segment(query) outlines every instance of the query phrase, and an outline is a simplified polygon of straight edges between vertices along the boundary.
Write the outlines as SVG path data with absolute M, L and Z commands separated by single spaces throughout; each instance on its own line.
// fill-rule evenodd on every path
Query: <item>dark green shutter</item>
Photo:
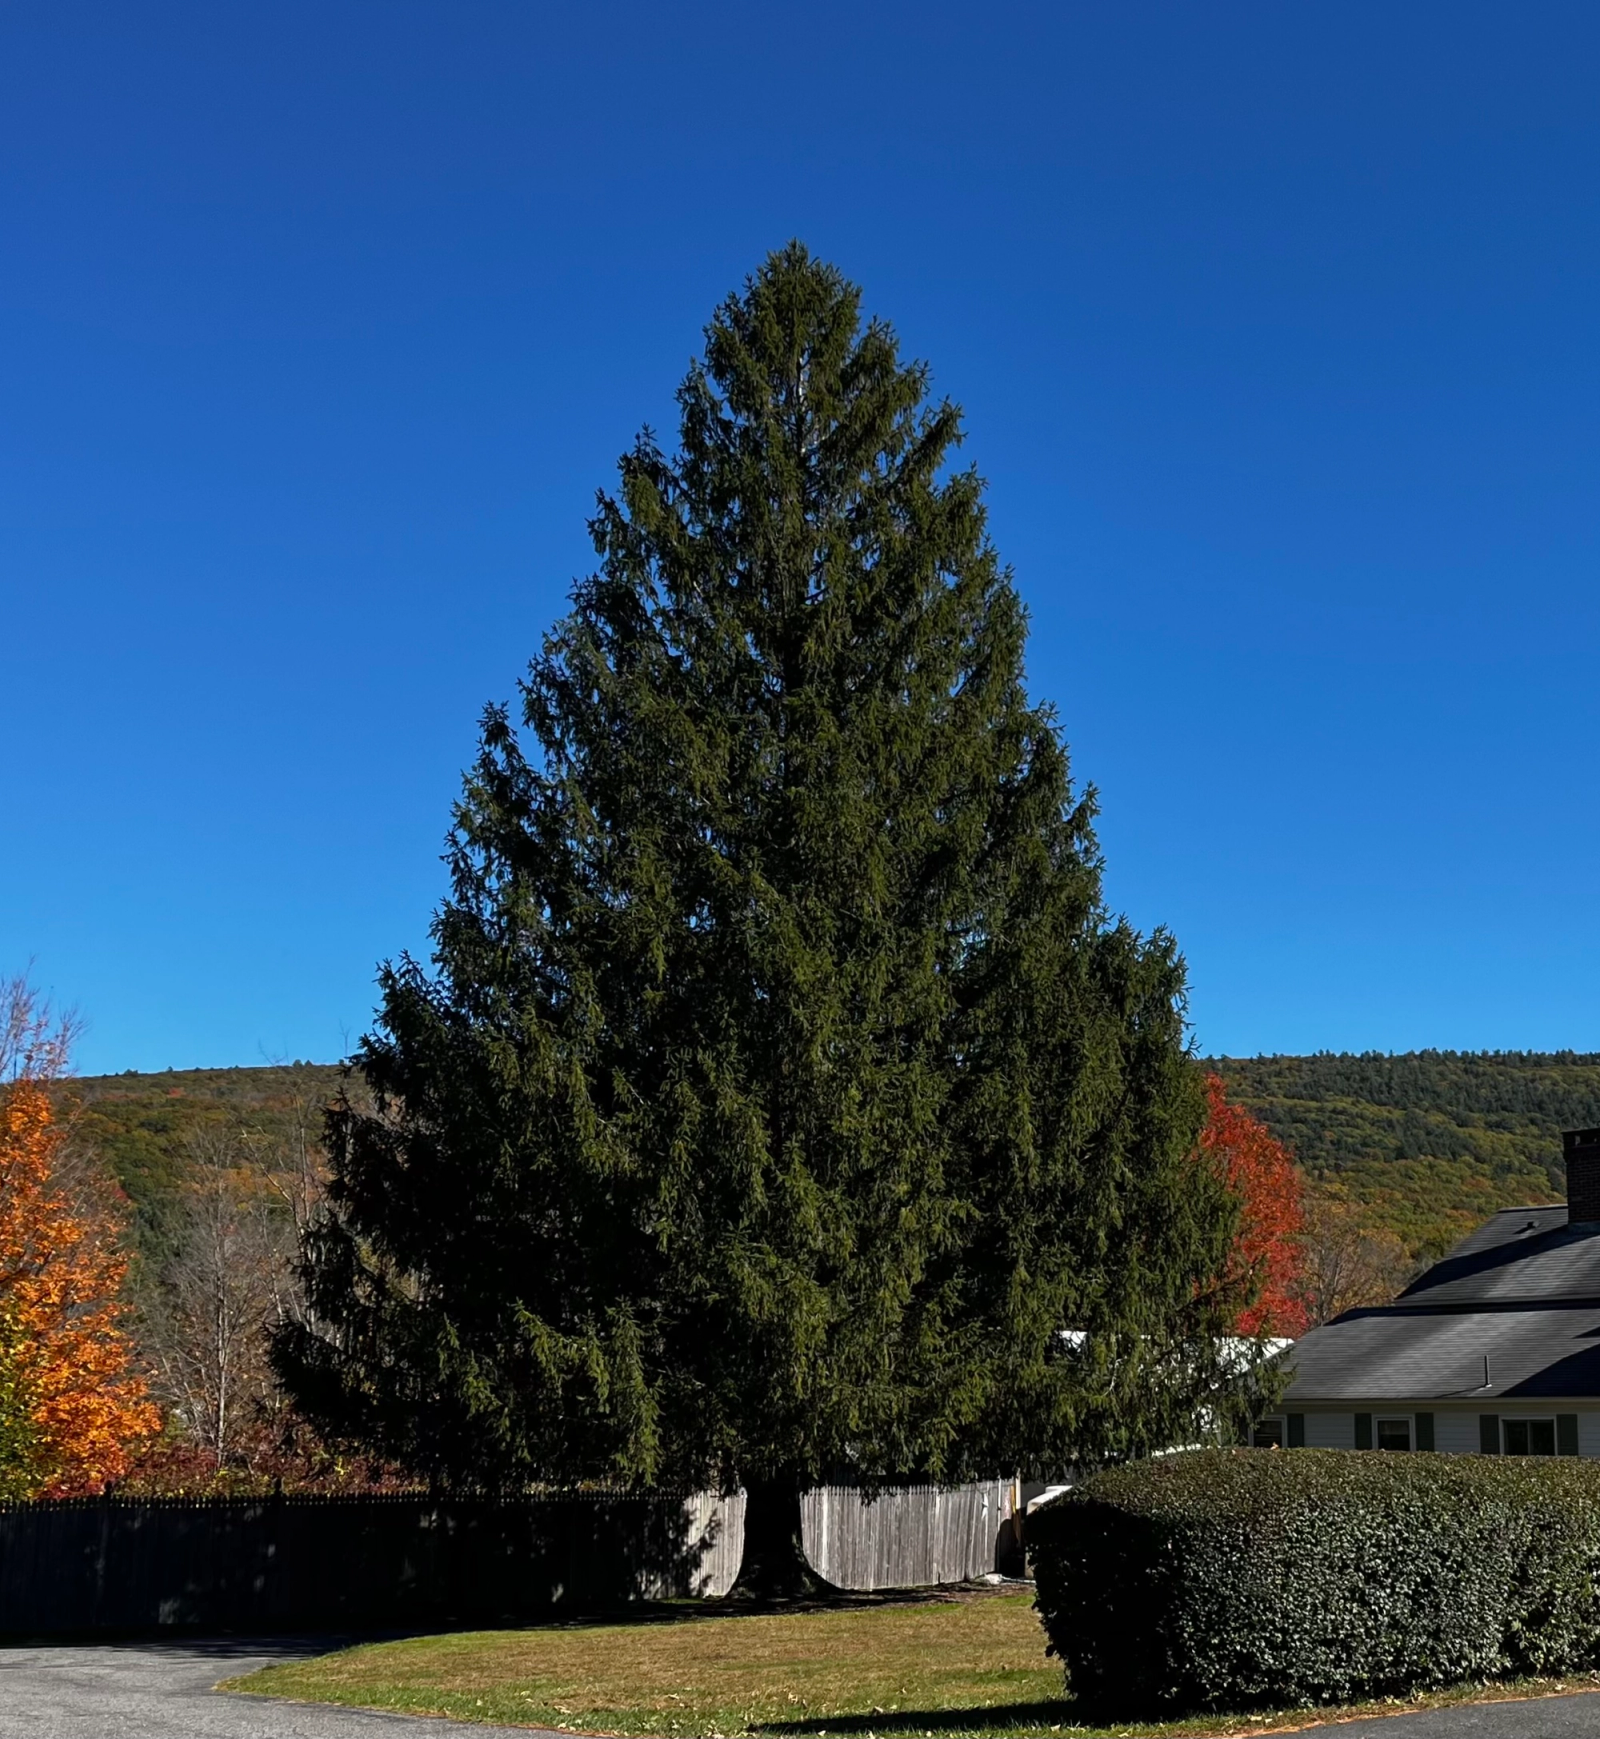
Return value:
M 1355 1413 L 1355 1447 L 1359 1450 L 1370 1450 L 1373 1445 L 1373 1416 L 1369 1413 Z
M 1578 1417 L 1574 1414 L 1562 1414 L 1556 1416 L 1557 1451 L 1560 1456 L 1575 1456 L 1579 1454 L 1578 1431 Z
M 1434 1414 L 1418 1412 L 1415 1416 L 1415 1446 L 1418 1451 L 1432 1452 L 1435 1447 Z
M 1486 1455 L 1496 1455 L 1500 1453 L 1500 1423 L 1498 1415 L 1481 1414 L 1479 1418 L 1480 1430 L 1480 1452 Z
M 1305 1415 L 1301 1413 L 1288 1413 L 1287 1418 L 1287 1448 L 1303 1448 L 1305 1444 Z

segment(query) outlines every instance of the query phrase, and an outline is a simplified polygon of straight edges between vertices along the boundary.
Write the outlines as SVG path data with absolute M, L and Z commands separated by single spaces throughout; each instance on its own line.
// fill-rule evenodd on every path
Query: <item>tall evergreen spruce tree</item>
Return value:
M 299 1404 L 326 1428 L 460 1488 L 605 1478 L 641 1485 L 743 1484 L 749 1492 L 743 1586 L 769 1592 L 803 1586 L 798 1496 L 828 1474 L 958 1476 L 1116 1456 L 1187 1439 L 1241 1387 L 1218 1348 L 1242 1301 L 1221 1282 L 1237 1209 L 1215 1177 L 1191 1158 L 1205 1103 L 1182 1033 L 1183 966 L 1165 934 L 1145 940 L 1105 911 L 1090 794 L 1075 796 L 1054 719 L 1023 690 L 1024 611 L 986 536 L 979 478 L 948 466 L 960 423 L 838 273 L 791 244 L 718 309 L 682 389 L 678 453 L 641 438 L 591 524 L 599 561 L 522 685 L 522 726 L 494 707 L 458 808 L 431 972 L 407 958 L 383 972 L 380 1023 L 356 1057 L 374 1109 L 343 1102 L 331 1116 L 332 1205 L 305 1250 L 314 1322 L 279 1337 L 278 1367 Z

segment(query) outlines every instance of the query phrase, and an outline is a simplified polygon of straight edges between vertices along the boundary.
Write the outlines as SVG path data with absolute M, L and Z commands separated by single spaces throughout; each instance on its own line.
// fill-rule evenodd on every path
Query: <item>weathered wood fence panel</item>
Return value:
M 743 1551 L 745 1498 L 742 1491 L 727 1497 L 711 1492 L 701 1493 L 685 1501 L 686 1531 L 690 1537 L 702 1543 L 701 1554 L 694 1572 L 692 1594 L 716 1599 L 727 1593 L 736 1579 Z
M 94 1500 L 0 1505 L 0 1634 L 142 1629 L 171 1625 L 232 1630 L 356 1628 L 510 1622 L 562 1609 L 596 1609 L 645 1598 L 719 1596 L 732 1585 L 743 1548 L 744 1497 L 705 1493 L 686 1499 L 584 1494 L 511 1501 L 437 1501 L 416 1495 L 252 1500 Z M 870 1501 L 851 1488 L 825 1488 L 808 1494 L 803 1507 L 806 1551 L 822 1575 L 857 1589 L 954 1581 L 992 1569 L 1007 1487 L 997 1483 L 946 1490 L 926 1487 L 889 1491 Z
M 855 1590 L 928 1585 L 966 1580 L 995 1570 L 1000 1529 L 1010 1512 L 1010 1482 L 994 1481 L 951 1488 L 919 1486 L 887 1490 L 870 1499 L 851 1487 L 823 1487 L 808 1493 L 801 1503 L 807 1557 L 819 1574 L 840 1586 Z
M 888 1489 L 869 1499 L 854 1487 L 832 1486 L 813 1489 L 802 1498 L 803 1541 L 809 1562 L 826 1579 L 851 1590 L 922 1586 L 962 1581 L 996 1570 L 1000 1529 L 1011 1511 L 1011 1482 L 992 1481 L 952 1488 L 913 1486 Z M 727 1499 L 708 1492 L 688 1501 L 689 1537 L 705 1542 L 695 1592 L 715 1597 L 725 1594 L 736 1577 L 743 1548 L 744 1498 L 742 1491 Z

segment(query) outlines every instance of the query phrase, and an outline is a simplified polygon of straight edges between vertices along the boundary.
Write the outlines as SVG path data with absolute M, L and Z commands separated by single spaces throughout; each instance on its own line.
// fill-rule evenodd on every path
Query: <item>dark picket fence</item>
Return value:
M 88 1499 L 0 1505 L 0 1634 L 33 1634 L 178 1626 L 225 1630 L 348 1629 L 517 1621 L 559 1609 L 595 1610 L 637 1599 L 706 1593 L 703 1563 L 720 1555 L 702 1507 L 673 1498 L 643 1499 L 600 1493 L 511 1501 L 439 1501 L 417 1495 L 199 1500 Z
M 0 1504 L 0 1635 L 127 1630 L 172 1626 L 238 1631 L 398 1628 L 514 1622 L 561 1611 L 595 1611 L 643 1599 L 722 1595 L 735 1578 L 743 1542 L 744 1494 L 641 1497 L 596 1491 L 507 1500 L 438 1500 L 419 1494 L 249 1499 L 83 1499 Z M 910 1484 L 869 1498 L 851 1487 L 817 1487 L 802 1502 L 806 1551 L 822 1574 L 849 1588 L 866 1589 L 957 1581 L 993 1570 L 1014 1500 L 1008 1481 L 989 1481 L 952 1489 Z

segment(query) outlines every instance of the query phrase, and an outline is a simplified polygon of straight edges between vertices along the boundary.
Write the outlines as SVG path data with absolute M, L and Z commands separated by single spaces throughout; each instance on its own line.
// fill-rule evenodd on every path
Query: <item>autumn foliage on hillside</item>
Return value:
M 1228 1102 L 1223 1081 L 1215 1073 L 1207 1076 L 1209 1115 L 1201 1137 L 1201 1150 L 1219 1169 L 1242 1204 L 1240 1231 L 1234 1254 L 1241 1271 L 1254 1273 L 1261 1287 L 1256 1302 L 1239 1317 L 1238 1331 L 1296 1337 L 1310 1326 L 1300 1278 L 1304 1216 L 1301 1177 L 1287 1149 L 1254 1116 Z
M 65 1131 L 54 1121 L 48 1096 L 36 1080 L 24 1078 L 0 1087 L 0 1496 L 94 1492 L 121 1475 L 129 1465 L 129 1447 L 155 1430 L 160 1419 L 132 1365 L 132 1348 L 121 1324 L 126 1309 L 119 1297 L 128 1262 L 117 1250 L 114 1225 L 105 1212 L 78 1200 L 64 1182 Z

